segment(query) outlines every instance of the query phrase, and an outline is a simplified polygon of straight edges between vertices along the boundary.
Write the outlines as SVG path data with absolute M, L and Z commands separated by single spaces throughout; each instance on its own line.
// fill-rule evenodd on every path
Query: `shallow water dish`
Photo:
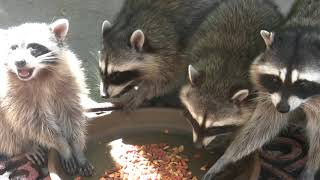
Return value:
M 95 175 L 90 178 L 84 178 L 82 179 L 96 180 L 103 175 L 105 170 L 109 170 L 114 168 L 116 164 L 116 158 L 113 158 L 110 152 L 112 147 L 107 145 L 121 138 L 122 143 L 131 145 L 154 144 L 165 143 L 170 145 L 179 147 L 182 144 L 185 148 L 182 154 L 187 156 L 190 161 L 189 166 L 191 172 L 199 179 L 205 172 L 205 166 L 210 166 L 220 156 L 223 151 L 217 149 L 216 151 L 210 152 L 195 149 L 192 144 L 191 128 L 182 115 L 180 110 L 160 108 L 147 108 L 128 113 L 122 112 L 113 112 L 108 115 L 96 117 L 91 120 L 88 127 L 89 138 L 87 148 L 87 156 L 94 165 L 96 169 Z M 228 170 L 223 174 L 224 179 L 232 177 L 238 179 L 257 179 L 260 169 L 259 159 L 255 155 L 251 157 L 233 167 L 228 167 Z M 61 179 L 65 180 L 74 179 L 74 177 L 66 176 L 62 171 L 55 151 L 51 151 L 49 157 L 49 169 L 50 175 L 53 180 L 57 180 Z

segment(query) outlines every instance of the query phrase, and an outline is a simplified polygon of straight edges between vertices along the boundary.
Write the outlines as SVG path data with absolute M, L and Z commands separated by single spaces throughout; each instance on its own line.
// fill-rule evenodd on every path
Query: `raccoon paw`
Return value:
M 78 167 L 79 167 L 77 162 L 74 157 L 68 158 L 70 159 L 65 159 L 61 157 L 60 158 L 61 165 L 64 170 L 68 175 L 73 176 L 77 174 L 78 172 Z
M 215 179 L 216 176 L 222 171 L 225 164 L 225 160 L 222 158 L 220 158 L 208 171 L 202 178 L 202 180 L 211 180 Z
M 309 180 L 314 179 L 314 172 L 313 174 L 310 170 L 304 169 L 300 175 L 299 174 L 298 180 Z
M 131 111 L 137 108 L 141 105 L 142 105 L 145 100 L 147 99 L 146 96 L 147 93 L 141 89 L 137 90 L 133 89 L 131 90 L 125 94 L 118 98 L 109 98 L 108 101 L 112 103 L 119 104 L 121 105 L 122 110 L 127 111 Z
M 31 152 L 26 154 L 27 159 L 32 162 L 32 163 L 37 165 L 41 167 L 43 167 L 47 165 L 48 153 L 48 149 L 38 146 L 35 150 Z
M 78 165 L 80 166 L 79 169 L 79 175 L 82 176 L 87 177 L 92 176 L 94 172 L 94 168 L 92 164 L 88 161 L 85 161 L 82 165 Z

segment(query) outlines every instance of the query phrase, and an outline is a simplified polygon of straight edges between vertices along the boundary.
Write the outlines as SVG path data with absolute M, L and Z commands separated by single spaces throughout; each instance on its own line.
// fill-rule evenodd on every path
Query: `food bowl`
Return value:
M 117 163 L 110 152 L 111 148 L 108 144 L 117 140 L 121 139 L 124 144 L 136 145 L 165 143 L 177 147 L 183 145 L 185 150 L 181 153 L 189 159 L 189 170 L 199 179 L 204 175 L 206 168 L 210 167 L 223 153 L 225 147 L 218 148 L 210 151 L 200 150 L 193 147 L 192 140 L 192 130 L 183 116 L 181 111 L 176 109 L 156 108 L 146 108 L 137 110 L 133 112 L 122 112 L 116 111 L 107 115 L 97 116 L 90 120 L 88 128 L 88 133 L 89 137 L 87 147 L 86 155 L 95 167 L 95 173 L 93 177 L 80 179 L 96 180 L 104 174 L 105 170 L 113 169 Z M 234 165 L 227 167 L 225 172 L 221 175 L 222 179 L 241 179 L 245 180 L 252 179 L 257 179 L 260 171 L 260 164 L 258 155 L 254 154 Z M 53 180 L 57 180 L 61 179 L 65 180 L 74 179 L 74 177 L 66 176 L 62 170 L 55 151 L 51 150 L 49 154 L 49 169 L 50 175 Z

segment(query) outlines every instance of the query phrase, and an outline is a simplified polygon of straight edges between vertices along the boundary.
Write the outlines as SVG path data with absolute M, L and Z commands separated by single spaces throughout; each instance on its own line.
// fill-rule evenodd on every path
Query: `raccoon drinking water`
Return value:
M 216 10 L 209 14 L 208 18 L 200 27 L 191 41 L 189 51 L 192 59 L 198 63 L 189 66 L 189 83 L 182 88 L 180 96 L 183 103 L 192 116 L 188 118 L 192 122 L 194 133 L 194 141 L 198 147 L 206 146 L 216 137 L 213 132 L 226 131 L 234 132 L 237 129 L 249 119 L 255 107 L 251 97 L 253 94 L 249 77 L 249 68 L 253 60 L 264 48 L 263 40 L 259 37 L 258 33 L 261 28 L 273 29 L 282 19 L 281 15 L 270 2 L 266 1 L 248 0 L 231 0 L 223 2 Z
M 207 14 L 221 0 L 127 0 L 124 6 L 120 12 L 113 25 L 106 21 L 103 24 L 103 47 L 101 53 L 100 65 L 102 81 L 101 86 L 101 96 L 110 97 L 115 101 L 121 102 L 125 109 L 130 109 L 138 107 L 146 100 L 166 94 L 182 84 L 188 63 L 182 53 L 188 43 L 189 38 Z
M 8 156 L 12 156 L 23 153 L 27 153 L 29 158 L 34 162 L 43 165 L 46 154 L 44 149 L 53 148 L 60 153 L 62 165 L 69 175 L 78 173 L 83 176 L 89 176 L 93 174 L 93 169 L 83 152 L 85 146 L 86 134 L 86 122 L 80 102 L 80 97 L 88 95 L 84 80 L 84 75 L 82 71 L 80 62 L 74 53 L 71 52 L 65 42 L 65 38 L 67 34 L 69 25 L 68 20 L 64 19 L 60 19 L 49 25 L 42 23 L 27 23 L 16 27 L 12 27 L 5 31 L 4 39 L 1 40 L 2 53 L 1 51 L 0 78 L 1 85 L 0 96 L 0 112 L 2 118 L 0 122 L 1 131 L 0 134 L 0 153 Z
M 294 116 L 296 112 L 303 110 L 306 116 L 307 123 L 306 128 L 306 133 L 309 139 L 309 151 L 306 166 L 298 179 L 309 180 L 315 179 L 315 174 L 319 168 L 320 162 L 320 124 L 319 117 L 320 101 L 319 97 L 320 93 L 320 65 L 319 61 L 320 57 L 320 19 L 320 1 L 302 1 L 299 13 L 282 28 L 277 32 L 260 31 L 267 47 L 266 51 L 255 60 L 251 68 L 252 81 L 259 91 L 259 100 L 258 105 L 251 119 L 245 125 L 225 153 L 208 172 L 204 179 L 210 180 L 229 163 L 234 162 L 248 155 L 263 145 L 277 135 L 279 131 L 287 126 L 291 116 Z

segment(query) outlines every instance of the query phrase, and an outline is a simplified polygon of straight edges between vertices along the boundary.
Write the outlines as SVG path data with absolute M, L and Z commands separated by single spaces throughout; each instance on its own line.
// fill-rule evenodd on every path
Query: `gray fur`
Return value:
M 241 126 L 249 119 L 254 109 L 255 104 L 252 100 L 253 91 L 250 84 L 249 73 L 249 69 L 254 57 L 258 55 L 264 48 L 264 44 L 258 33 L 263 28 L 272 29 L 281 21 L 282 17 L 269 3 L 253 0 L 230 0 L 223 3 L 215 10 L 211 13 L 195 34 L 191 41 L 188 51 L 188 56 L 195 62 L 193 65 L 198 72 L 196 83 L 192 82 L 183 87 L 180 94 L 180 98 L 190 113 L 203 129 L 200 133 L 204 131 L 208 128 L 230 125 Z M 194 141 L 196 144 L 200 143 L 204 146 L 209 143 L 203 142 L 209 135 L 199 135 L 195 129 L 194 136 Z
M 278 134 L 280 130 L 288 126 L 288 119 L 292 119 L 300 110 L 304 111 L 307 122 L 306 129 L 309 140 L 309 149 L 308 160 L 305 169 L 298 179 L 311 180 L 315 178 L 315 174 L 319 168 L 320 162 L 320 157 L 319 152 L 320 148 L 319 99 L 319 92 L 309 96 L 305 97 L 304 102 L 295 110 L 288 113 L 281 114 L 271 101 L 270 92 L 261 84 L 259 67 L 263 65 L 270 67 L 275 67 L 279 69 L 286 68 L 290 79 L 290 74 L 295 69 L 299 72 L 308 72 L 315 73 L 319 72 L 320 65 L 318 61 L 320 57 L 319 53 L 320 33 L 319 19 L 320 11 L 320 1 L 301 1 L 298 12 L 285 26 L 276 32 L 272 43 L 260 57 L 256 59 L 251 68 L 252 81 L 259 91 L 258 105 L 254 114 L 249 121 L 243 128 L 231 144 L 225 153 L 209 171 L 209 173 L 203 179 L 210 180 L 229 163 L 235 162 L 255 151 L 256 149 L 260 148 Z M 286 85 L 282 87 L 282 89 L 290 83 L 286 81 Z M 280 99 L 284 98 L 282 94 Z
M 40 162 L 44 152 L 38 147 L 40 146 L 46 149 L 53 148 L 57 150 L 65 163 L 63 166 L 69 173 L 78 173 L 84 176 L 92 175 L 93 171 L 92 167 L 84 156 L 83 151 L 85 147 L 86 137 L 86 119 L 83 114 L 83 110 L 80 104 L 80 98 L 87 96 L 87 92 L 84 74 L 81 67 L 81 63 L 74 53 L 72 53 L 65 44 L 64 40 L 68 27 L 68 20 L 58 20 L 51 25 L 56 26 L 54 23 L 61 23 L 61 29 L 55 29 L 50 25 L 42 23 L 27 23 L 16 27 L 12 27 L 7 30 L 7 35 L 2 41 L 4 54 L 2 54 L 0 81 L 1 85 L 0 96 L 1 101 L 0 106 L 0 125 L 1 129 L 0 134 L 0 152 L 9 156 L 14 156 L 26 152 L 29 159 L 36 158 L 34 162 Z M 31 50 L 23 47 L 30 43 L 40 43 L 47 46 L 55 55 L 50 56 L 50 61 L 55 61 L 55 64 L 41 64 L 40 60 L 36 58 L 27 57 L 27 54 L 21 56 L 21 52 L 27 52 Z M 21 57 L 26 59 L 28 67 L 33 67 L 35 73 L 30 80 L 21 80 L 18 76 L 16 69 L 11 63 L 17 60 L 15 57 Z M 20 47 L 15 50 L 10 49 L 13 45 Z M 75 167 L 73 169 L 69 168 L 71 164 Z M 76 162 L 72 162 L 74 156 Z
M 156 97 L 165 95 L 181 85 L 185 78 L 186 68 L 189 63 L 183 56 L 183 51 L 188 43 L 190 37 L 209 11 L 213 9 L 220 0 L 167 0 L 163 1 L 155 0 L 127 0 L 111 28 L 103 32 L 103 47 L 101 56 L 100 65 L 105 91 L 110 97 L 124 105 L 124 109 L 130 109 L 138 107 L 144 101 Z M 108 81 L 109 76 L 115 71 L 127 71 L 130 70 L 137 70 L 142 75 L 126 84 L 116 86 Z M 142 49 L 138 50 L 127 44 L 133 32 L 139 29 L 144 33 L 146 40 Z M 139 87 L 139 90 L 132 88 L 126 93 L 122 94 L 119 92 L 130 85 Z

